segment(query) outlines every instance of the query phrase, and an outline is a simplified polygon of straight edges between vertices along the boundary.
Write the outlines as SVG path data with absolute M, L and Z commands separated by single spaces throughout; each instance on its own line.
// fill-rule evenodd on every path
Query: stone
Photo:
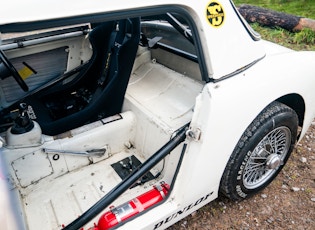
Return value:
M 291 189 L 293 192 L 297 192 L 300 191 L 300 188 L 296 187 L 292 187 Z
M 307 161 L 308 160 L 304 157 L 301 157 L 300 160 L 302 163 L 306 163 Z

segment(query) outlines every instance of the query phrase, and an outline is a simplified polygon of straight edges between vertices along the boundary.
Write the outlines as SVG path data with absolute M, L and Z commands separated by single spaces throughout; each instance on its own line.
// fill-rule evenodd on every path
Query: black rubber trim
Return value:
M 223 76 L 217 79 L 215 79 L 214 78 L 213 83 L 221 82 L 219 81 L 225 80 L 234 76 L 243 72 L 251 67 L 257 63 L 265 57 L 265 54 L 264 56 L 256 60 L 241 68 L 229 74 Z

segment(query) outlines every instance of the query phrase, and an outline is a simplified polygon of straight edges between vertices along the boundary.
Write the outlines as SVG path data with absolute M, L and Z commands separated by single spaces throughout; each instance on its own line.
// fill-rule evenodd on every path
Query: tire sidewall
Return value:
M 293 122 L 296 117 L 294 117 L 294 113 L 283 112 L 273 116 L 265 122 L 257 129 L 253 128 L 252 129 L 253 134 L 252 135 L 238 153 L 235 162 L 235 170 L 232 174 L 232 185 L 239 199 L 243 199 L 248 197 L 256 193 L 266 187 L 276 177 L 283 167 L 288 159 L 294 147 L 296 136 L 297 125 Z M 283 161 L 283 164 L 278 167 L 277 171 L 272 174 L 262 185 L 253 189 L 248 189 L 244 186 L 243 182 L 244 170 L 246 165 L 250 158 L 253 151 L 263 138 L 269 133 L 273 130 L 282 126 L 284 126 L 290 129 L 291 133 L 291 141 L 290 146 Z M 251 128 L 246 131 L 251 133 Z

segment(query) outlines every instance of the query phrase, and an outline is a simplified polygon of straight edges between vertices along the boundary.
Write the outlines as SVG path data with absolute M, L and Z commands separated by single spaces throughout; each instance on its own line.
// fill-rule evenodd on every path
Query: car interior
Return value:
M 44 134 L 49 135 L 56 135 L 94 121 L 117 114 L 121 112 L 126 91 L 134 65 L 137 52 L 141 52 L 141 47 L 146 47 L 154 55 L 153 60 L 170 67 L 185 74 L 189 74 L 199 81 L 201 80 L 198 63 L 191 37 L 182 36 L 176 28 L 180 22 L 171 14 L 145 18 L 130 18 L 117 21 L 110 21 L 99 23 L 93 23 L 37 33 L 16 38 L 3 39 L 1 47 L 0 82 L 1 103 L 0 112 L 1 121 L 0 132 L 3 132 L 11 126 L 19 110 L 19 104 L 24 103 L 28 105 L 27 110 L 30 117 L 38 122 Z M 161 20 L 166 21 L 165 17 L 170 22 L 162 24 L 157 29 L 152 21 Z
M 75 219 L 108 192 L 127 178 L 150 159 L 159 149 L 163 149 L 166 155 L 149 170 L 131 186 L 117 203 L 121 203 L 125 198 L 133 197 L 149 188 L 148 184 L 164 182 L 171 184 L 180 158 L 181 148 L 176 148 L 170 156 L 165 144 L 177 140 L 176 146 L 180 145 L 183 139 L 173 138 L 180 132 L 185 138 L 185 131 L 193 116 L 196 101 L 205 83 L 201 71 L 190 29 L 179 15 L 167 13 L 160 15 L 91 22 L 18 34 L 2 33 L 0 47 L 0 134 L 5 142 L 4 154 L 7 158 L 12 189 L 20 201 L 20 213 L 25 213 L 28 225 L 33 229 L 47 228 L 55 229 Z M 40 210 L 46 210 L 45 218 L 37 218 L 44 215 Z M 82 193 L 92 195 L 82 198 Z M 55 191 L 51 195 L 43 191 Z M 55 213 L 55 219 L 48 214 Z M 38 142 L 32 142 L 34 136 Z M 37 123 L 40 128 L 34 128 Z
M 36 120 L 40 125 L 45 134 L 52 135 L 77 127 L 89 121 L 98 119 L 98 116 L 107 117 L 120 112 L 125 92 L 135 57 L 140 37 L 140 22 L 139 18 L 118 21 L 106 22 L 96 26 L 89 34 L 89 41 L 92 47 L 93 52 L 89 61 L 80 67 L 80 70 L 73 71 L 73 73 L 63 77 L 36 93 L 26 97 L 23 102 L 31 105 L 36 114 Z M 63 59 L 67 58 L 66 48 L 63 47 L 48 51 L 42 56 L 48 56 L 48 62 L 53 59 L 62 64 L 66 63 Z M 50 68 L 50 66 L 45 67 L 41 71 L 38 67 L 34 70 L 39 73 L 45 71 L 45 68 Z M 65 83 L 63 82 L 72 77 L 71 81 Z M 64 66 L 59 72 L 65 70 Z M 60 66 L 58 62 L 54 66 Z

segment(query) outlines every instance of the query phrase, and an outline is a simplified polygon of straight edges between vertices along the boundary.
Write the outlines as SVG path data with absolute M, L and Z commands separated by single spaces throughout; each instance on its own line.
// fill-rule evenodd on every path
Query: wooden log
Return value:
M 315 33 L 315 20 L 307 18 L 300 18 L 300 20 L 298 24 L 294 29 L 293 27 L 293 31 L 300 31 L 305 28 L 308 28 L 314 31 Z
M 238 7 L 240 14 L 244 17 L 247 22 L 252 23 L 256 22 L 261 25 L 273 28 L 278 27 L 285 29 L 289 31 L 299 31 L 305 28 L 311 29 L 315 32 L 315 20 L 304 18 L 297 16 L 285 13 L 279 12 L 264 8 L 245 4 L 243 4 Z

